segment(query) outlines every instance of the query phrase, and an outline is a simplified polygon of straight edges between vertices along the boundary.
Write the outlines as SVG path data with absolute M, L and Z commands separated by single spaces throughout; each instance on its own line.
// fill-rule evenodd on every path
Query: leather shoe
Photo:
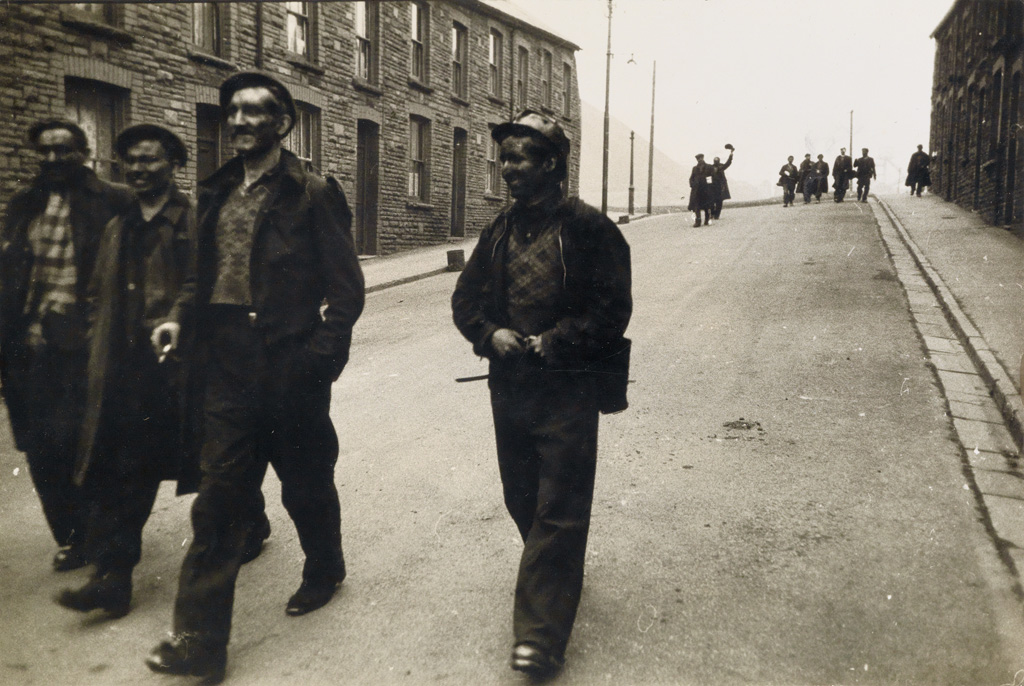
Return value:
M 122 572 L 110 572 L 95 576 L 78 590 L 64 589 L 56 598 L 56 602 L 66 608 L 81 612 L 88 612 L 95 609 L 102 609 L 114 618 L 124 617 L 129 611 L 132 592 L 131 574 Z
M 535 678 L 552 675 L 560 669 L 564 663 L 563 659 L 545 651 L 531 644 L 521 643 L 514 646 L 509 666 L 514 670 L 523 672 Z
M 89 562 L 82 546 L 65 546 L 58 550 L 54 557 L 52 562 L 54 570 L 58 572 L 70 571 L 76 569 L 86 566 Z
M 264 512 L 260 521 L 255 524 L 248 534 L 243 550 L 242 564 L 248 563 L 256 559 L 261 554 L 264 541 L 270 537 L 271 529 L 269 521 Z
M 226 647 L 213 647 L 201 644 L 193 635 L 174 634 L 170 640 L 161 642 L 151 652 L 144 662 L 154 672 L 173 675 L 201 677 L 200 684 L 208 685 L 219 684 L 224 680 L 226 669 Z
M 290 598 L 286 607 L 286 614 L 290 616 L 300 616 L 321 608 L 329 602 L 342 581 L 313 581 L 303 580 L 299 588 Z

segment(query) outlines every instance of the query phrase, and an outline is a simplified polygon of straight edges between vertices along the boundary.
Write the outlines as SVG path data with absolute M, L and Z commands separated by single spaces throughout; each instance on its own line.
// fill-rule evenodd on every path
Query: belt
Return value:
M 211 304 L 208 308 L 208 317 L 210 322 L 214 324 L 235 324 L 244 323 L 256 329 L 258 318 L 258 313 L 249 306 L 245 305 L 225 304 Z

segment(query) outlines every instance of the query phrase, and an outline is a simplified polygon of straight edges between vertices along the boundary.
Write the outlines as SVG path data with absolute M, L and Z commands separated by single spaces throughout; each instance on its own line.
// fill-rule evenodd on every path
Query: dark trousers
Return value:
M 843 180 L 835 182 L 834 199 L 836 203 L 843 202 L 844 197 L 849 185 L 848 180 Z
M 804 181 L 801 189 L 805 203 L 809 203 L 812 196 L 816 191 L 817 187 L 817 180 L 808 176 Z
M 865 179 L 858 178 L 857 192 L 858 200 L 867 201 L 871 182 L 871 178 L 863 178 Z
M 720 218 L 720 216 L 723 206 L 723 199 L 716 199 L 713 203 L 713 205 L 711 213 L 711 217 L 716 220 Z
M 191 634 L 210 647 L 224 647 L 229 640 L 234 592 L 248 532 L 263 514 L 261 484 L 268 463 L 273 466 L 282 484 L 282 502 L 296 527 L 305 559 L 302 579 L 316 583 L 339 582 L 344 575 L 338 494 L 333 481 L 338 451 L 337 438 L 329 415 L 331 383 L 313 363 L 304 338 L 292 337 L 267 347 L 261 332 L 250 325 L 245 311 L 214 307 L 209 342 L 209 365 L 204 409 L 205 437 L 202 452 L 202 480 L 192 510 L 193 540 L 183 563 L 174 613 L 174 632 Z
M 40 500 L 44 514 L 57 544 L 63 546 L 84 544 L 90 504 L 82 488 L 74 484 L 73 478 L 85 391 L 84 369 L 87 351 L 83 349 L 67 351 L 50 346 L 34 351 L 29 362 L 26 405 L 29 409 L 26 455 L 29 471 Z
M 924 185 L 916 181 L 911 183 L 910 188 L 910 192 L 913 196 L 915 194 L 920 197 L 924 187 Z
M 787 182 L 784 182 L 783 186 L 784 200 L 784 206 L 792 204 L 795 199 L 795 181 L 791 181 Z
M 515 593 L 513 627 L 515 643 L 529 643 L 560 656 L 564 653 L 573 626 L 582 589 L 585 553 L 592 505 L 596 463 L 598 416 L 592 379 L 565 372 L 538 372 L 533 379 L 506 380 L 491 378 L 491 397 L 500 472 L 506 505 L 524 541 Z

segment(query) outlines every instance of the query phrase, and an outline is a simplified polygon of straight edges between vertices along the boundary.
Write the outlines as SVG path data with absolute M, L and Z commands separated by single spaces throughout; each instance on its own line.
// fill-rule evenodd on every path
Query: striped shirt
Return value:
M 34 258 L 30 278 L 30 288 L 26 303 L 25 313 L 30 319 L 26 342 L 34 347 L 44 344 L 42 324 L 44 317 L 51 313 L 61 316 L 72 315 L 77 303 L 76 287 L 77 277 L 70 219 L 70 205 L 68 197 L 57 193 L 51 193 L 44 211 L 32 221 L 28 229 L 28 240 Z

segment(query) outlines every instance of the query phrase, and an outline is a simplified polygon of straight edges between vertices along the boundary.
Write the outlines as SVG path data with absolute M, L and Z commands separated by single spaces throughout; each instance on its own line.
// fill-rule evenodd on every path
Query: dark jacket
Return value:
M 930 186 L 930 157 L 927 152 L 917 151 L 911 157 L 908 166 L 908 172 L 905 185 L 910 186 L 916 183 L 925 186 Z
M 713 166 L 702 162 L 693 167 L 689 178 L 690 196 L 688 207 L 689 211 L 698 211 L 711 208 L 713 202 L 711 184 L 713 176 Z
M 823 160 L 819 160 L 814 163 L 813 173 L 817 180 L 816 193 L 827 193 L 828 185 L 828 178 L 830 170 L 828 163 Z
M 832 171 L 834 181 L 833 188 L 838 188 L 847 189 L 847 183 L 853 174 L 852 159 L 849 155 L 844 155 L 840 154 L 835 158 Z
M 861 181 L 876 178 L 876 169 L 874 160 L 869 156 L 864 156 L 866 157 L 859 158 L 853 163 L 856 170 L 855 175 Z
M 727 180 L 724 172 L 731 165 L 733 157 L 731 152 L 725 163 L 712 164 L 713 173 L 712 176 L 712 199 L 716 201 L 723 201 L 731 198 Z
M 143 455 L 121 455 L 126 459 L 141 459 L 157 465 L 156 471 L 161 477 L 179 479 L 179 494 L 195 490 L 198 473 L 198 448 L 191 439 L 195 427 L 185 424 L 186 404 L 192 399 L 186 398 L 187 369 L 182 361 L 189 360 L 191 325 L 190 308 L 194 299 L 192 294 L 196 238 L 194 209 L 189 198 L 174 188 L 167 203 L 151 222 L 154 232 L 141 260 L 146 278 L 142 284 L 146 306 L 138 322 L 127 322 L 126 303 L 130 287 L 134 292 L 138 286 L 126 283 L 125 269 L 128 262 L 129 231 L 137 231 L 141 218 L 137 204 L 108 223 L 98 250 L 96 265 L 89 288 L 89 318 L 90 324 L 87 396 L 75 473 L 76 480 L 83 484 L 90 469 L 102 452 L 111 455 L 118 453 L 101 445 L 99 436 L 108 435 L 135 399 L 125 395 L 141 391 L 126 378 L 137 376 L 138 369 L 124 373 L 123 365 L 132 361 L 127 332 L 129 327 L 139 329 L 138 345 L 149 346 L 149 335 L 156 326 L 171 320 L 183 325 L 175 360 L 167 360 L 155 373 L 138 380 L 142 385 L 161 388 L 161 393 L 174 397 L 167 405 L 173 416 L 157 418 L 144 430 L 154 436 L 146 443 L 153 448 Z
M 632 310 L 630 249 L 619 229 L 607 217 L 577 198 L 561 201 L 553 210 L 560 221 L 559 236 L 560 257 L 564 268 L 563 282 L 566 296 L 563 315 L 551 329 L 542 334 L 551 351 L 548 368 L 578 370 L 592 369 L 591 364 L 622 348 L 625 332 Z M 505 279 L 510 215 L 515 205 L 502 212 L 482 234 L 458 281 L 452 297 L 453 318 L 458 329 L 473 345 L 474 353 L 491 359 L 491 375 L 505 373 L 504 367 L 518 363 L 496 358 L 491 343 L 493 332 L 509 326 Z
M 34 258 L 28 239 L 28 229 L 33 219 L 45 210 L 50 191 L 37 180 L 30 187 L 16 194 L 9 203 L 0 234 L 0 378 L 17 447 L 24 451 L 28 419 L 26 402 L 31 390 L 27 386 L 28 359 L 24 341 L 29 321 L 24 312 Z M 71 229 L 77 275 L 76 292 L 79 308 L 71 317 L 78 322 L 73 324 L 84 345 L 86 331 L 85 310 L 86 290 L 92 274 L 102 230 L 110 219 L 123 211 L 134 198 L 127 188 L 100 180 L 92 170 L 82 166 L 69 191 Z
M 250 266 L 250 286 L 257 327 L 262 331 L 267 345 L 291 336 L 309 336 L 307 350 L 314 365 L 329 379 L 337 379 L 348 360 L 352 329 L 364 306 L 364 282 L 351 234 L 351 214 L 343 192 L 333 177 L 322 178 L 303 169 L 301 162 L 290 152 L 282 149 L 281 162 L 270 185 L 270 194 L 257 216 L 253 233 Z M 217 274 L 217 261 L 215 233 L 221 207 L 233 189 L 244 180 L 243 160 L 235 157 L 198 186 L 198 251 L 195 293 L 197 325 L 202 328 Z M 321 315 L 321 304 L 327 304 Z
M 814 167 L 814 163 L 810 158 L 806 158 L 799 164 L 798 177 L 798 188 L 803 189 L 805 180 L 813 173 Z
M 796 166 L 791 163 L 787 163 L 780 168 L 779 173 L 779 180 L 776 185 L 786 187 L 793 188 L 797 182 L 798 170 Z

